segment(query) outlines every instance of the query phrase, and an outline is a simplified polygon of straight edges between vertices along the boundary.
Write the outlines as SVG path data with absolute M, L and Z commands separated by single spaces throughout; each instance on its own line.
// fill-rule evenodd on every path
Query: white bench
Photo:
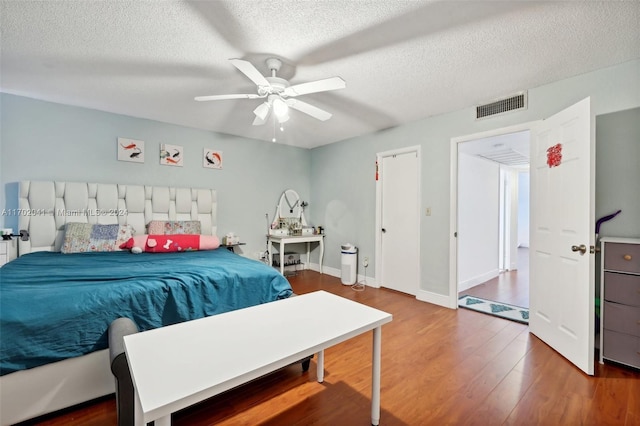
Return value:
M 170 425 L 172 413 L 317 353 L 317 378 L 322 383 L 324 375 L 324 349 L 373 329 L 372 386 L 371 422 L 378 426 L 380 415 L 380 378 L 381 326 L 393 319 L 390 314 L 323 291 L 308 294 L 131 335 L 124 337 L 125 348 L 135 389 L 135 410 L 136 426 L 155 420 L 157 426 Z

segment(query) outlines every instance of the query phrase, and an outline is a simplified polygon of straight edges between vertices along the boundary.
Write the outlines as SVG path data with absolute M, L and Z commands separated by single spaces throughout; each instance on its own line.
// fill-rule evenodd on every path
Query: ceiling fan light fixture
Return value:
M 270 110 L 271 106 L 268 102 L 265 102 L 261 104 L 253 111 L 257 118 L 259 118 L 263 122 L 266 118 Z
M 287 121 L 289 118 L 288 114 L 289 108 L 287 104 L 280 97 L 276 97 L 273 101 L 273 110 L 278 119 L 280 123 Z
M 247 94 L 212 95 L 195 97 L 195 101 L 213 101 L 229 99 L 266 99 L 254 109 L 255 117 L 252 126 L 264 125 L 268 121 L 272 121 L 274 125 L 274 140 L 275 138 L 275 127 L 278 123 L 283 130 L 282 124 L 289 120 L 289 108 L 292 108 L 318 120 L 325 121 L 333 115 L 328 112 L 302 101 L 290 99 L 303 95 L 340 89 L 344 89 L 347 83 L 339 77 L 334 77 L 292 85 L 286 79 L 276 76 L 282 65 L 282 60 L 273 57 L 266 60 L 267 65 L 271 73 L 270 77 L 263 75 L 251 62 L 240 59 L 230 59 L 231 64 L 254 83 L 257 87 L 257 93 Z M 273 120 L 268 120 L 269 116 Z

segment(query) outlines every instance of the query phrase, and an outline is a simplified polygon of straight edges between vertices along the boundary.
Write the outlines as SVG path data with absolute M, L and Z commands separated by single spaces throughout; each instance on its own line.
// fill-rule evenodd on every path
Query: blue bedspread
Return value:
M 289 297 L 292 291 L 288 281 L 274 269 L 260 262 L 245 258 L 221 248 L 213 251 L 198 251 L 179 253 L 144 253 L 136 255 L 126 252 L 67 254 L 41 252 L 24 255 L 0 268 L 0 375 L 90 353 L 108 347 L 107 329 L 110 323 L 118 317 L 130 317 L 142 331 Z

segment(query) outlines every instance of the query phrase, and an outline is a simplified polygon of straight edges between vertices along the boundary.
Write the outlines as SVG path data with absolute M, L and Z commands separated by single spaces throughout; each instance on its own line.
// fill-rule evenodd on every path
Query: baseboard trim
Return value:
M 439 294 L 428 291 L 423 290 L 419 290 L 416 295 L 416 299 L 425 302 L 430 303 L 452 309 L 457 309 L 457 303 L 451 306 L 450 301 L 450 296 L 446 295 Z

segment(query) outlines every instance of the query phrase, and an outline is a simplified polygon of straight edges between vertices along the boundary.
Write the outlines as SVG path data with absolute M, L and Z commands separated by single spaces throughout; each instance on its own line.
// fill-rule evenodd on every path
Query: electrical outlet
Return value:
M 368 257 L 364 257 L 362 263 L 364 268 L 368 267 L 369 262 L 369 258 Z

